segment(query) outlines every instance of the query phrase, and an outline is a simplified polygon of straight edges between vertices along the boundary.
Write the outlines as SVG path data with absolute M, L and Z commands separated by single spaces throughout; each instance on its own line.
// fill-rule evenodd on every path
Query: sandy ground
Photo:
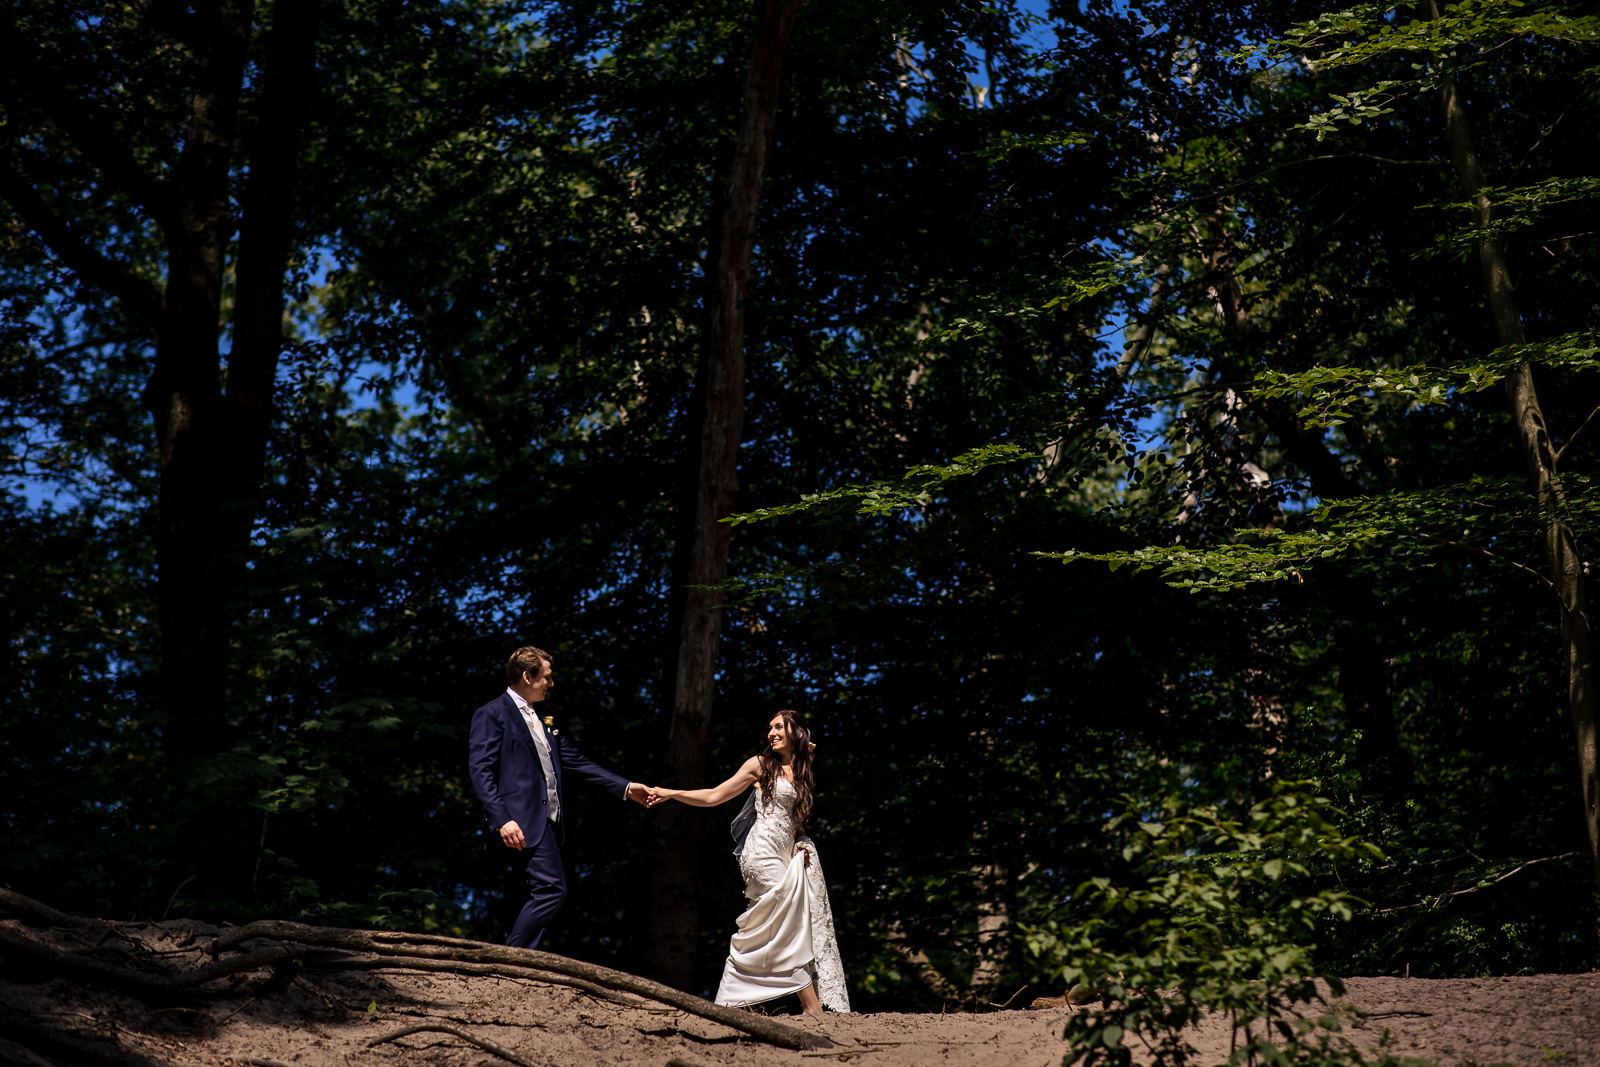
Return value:
M 69 1063 L 182 1064 L 341 1067 L 429 1064 L 453 1067 L 505 1067 L 508 1061 L 446 1033 L 425 1032 L 373 1045 L 374 1040 L 411 1024 L 447 1024 L 502 1046 L 537 1067 L 547 1067 L 817 1065 L 830 1060 L 879 1067 L 1053 1067 L 1061 1063 L 1066 1007 L 964 1014 L 851 1014 L 787 1020 L 827 1035 L 838 1045 L 834 1051 L 802 1053 L 775 1049 L 713 1022 L 657 1006 L 621 1006 L 577 991 L 520 979 L 388 971 L 317 973 L 315 968 L 251 973 L 217 981 L 163 1007 L 92 982 L 45 977 L 10 959 L 0 973 L 0 1012 L 10 1022 L 35 1029 L 0 1040 L 0 1063 L 65 1066 Z M 1507 1063 L 1522 1067 L 1600 1065 L 1600 974 L 1446 980 L 1353 977 L 1347 981 L 1345 1034 L 1365 1049 L 1387 1050 L 1445 1067 Z M 190 923 L 171 922 L 134 931 L 139 947 L 175 970 L 205 962 Z M 92 1058 L 45 1048 L 35 1039 L 18 1039 L 41 1028 L 94 1044 Z M 1227 1028 L 1216 1021 L 1194 1036 L 1206 1062 L 1221 1062 L 1227 1055 Z M 40 930 L 9 921 L 4 927 L 69 948 L 85 934 Z M 106 943 L 76 946 L 105 955 Z

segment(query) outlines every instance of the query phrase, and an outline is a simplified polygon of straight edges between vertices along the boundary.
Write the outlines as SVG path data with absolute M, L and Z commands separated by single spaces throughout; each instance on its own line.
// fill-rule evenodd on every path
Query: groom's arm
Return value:
M 631 799 L 647 806 L 647 789 L 642 784 L 633 782 L 599 765 L 582 754 L 564 735 L 558 739 L 563 775 L 574 774 L 619 799 Z
M 502 797 L 498 781 L 498 771 L 504 735 L 503 723 L 500 717 L 492 714 L 491 706 L 485 705 L 474 713 L 469 730 L 469 775 L 474 790 L 481 804 L 490 829 L 495 831 L 511 820 L 510 812 Z

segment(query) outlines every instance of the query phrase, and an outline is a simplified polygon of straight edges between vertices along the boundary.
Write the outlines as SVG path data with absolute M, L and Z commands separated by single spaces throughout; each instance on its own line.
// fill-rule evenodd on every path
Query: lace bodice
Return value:
M 804 847 L 812 856 L 804 875 L 809 886 L 810 914 L 815 954 L 815 983 L 820 1001 L 833 1011 L 850 1011 L 845 978 L 837 947 L 833 917 L 820 857 L 811 838 L 798 834 L 793 812 L 799 796 L 793 784 L 780 776 L 774 783 L 771 802 L 764 802 L 759 787 L 755 787 L 754 807 L 755 817 L 738 860 L 748 899 L 755 901 L 781 882 L 797 847 Z
M 771 803 L 764 803 L 759 786 L 755 787 L 755 820 L 744 843 L 743 851 L 739 859 L 740 870 L 747 883 L 747 895 L 753 900 L 781 880 L 783 871 L 794 852 L 797 837 L 793 812 L 798 796 L 794 786 L 780 776 L 774 783 Z

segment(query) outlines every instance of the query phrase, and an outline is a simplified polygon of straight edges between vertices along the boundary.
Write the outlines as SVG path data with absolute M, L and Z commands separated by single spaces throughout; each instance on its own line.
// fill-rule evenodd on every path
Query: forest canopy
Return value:
M 519 644 L 549 649 L 561 676 L 547 709 L 596 761 L 643 782 L 711 785 L 753 752 L 774 709 L 802 708 L 819 740 L 814 824 L 858 1009 L 997 1003 L 1020 984 L 1059 985 L 1062 946 L 1149 861 L 1126 844 L 1130 819 L 1197 827 L 1180 855 L 1245 848 L 1247 815 L 1312 796 L 1328 827 L 1257 880 L 1335 902 L 1302 932 L 1330 972 L 1440 976 L 1600 968 L 1600 711 L 1586 589 L 1600 475 L 1599 20 L 1581 4 L 1521 0 L 1331 9 L 1307 2 L 719 0 L 278 0 L 110 5 L 19 0 L 0 9 L 0 556 L 4 574 L 0 881 L 72 913 L 385 926 L 501 940 L 519 897 L 466 780 L 466 726 Z M 720 810 L 643 811 L 573 795 L 573 893 L 545 948 L 707 990 L 743 896 Z

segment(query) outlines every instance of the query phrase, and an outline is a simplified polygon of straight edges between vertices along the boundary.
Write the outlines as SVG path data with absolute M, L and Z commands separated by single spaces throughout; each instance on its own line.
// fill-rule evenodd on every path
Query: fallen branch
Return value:
M 534 949 L 518 948 L 434 935 L 319 927 L 273 920 L 263 920 L 225 931 L 212 942 L 212 954 L 253 939 L 269 939 L 364 952 L 391 958 L 445 960 L 463 963 L 499 964 L 530 972 L 546 972 L 578 979 L 603 987 L 667 1004 L 777 1046 L 799 1051 L 834 1047 L 831 1039 L 736 1008 L 718 1005 L 697 996 L 627 973 Z
M 1007 1009 L 1020 995 L 1030 987 L 1026 984 L 1020 988 L 1004 1003 L 998 1003 L 990 1002 L 990 1006 L 1003 1010 Z
M 522 1067 L 536 1067 L 532 1062 L 505 1048 L 487 1039 L 478 1037 L 463 1029 L 449 1024 L 420 1024 L 406 1027 L 394 1032 L 369 1041 L 367 1047 L 371 1048 L 379 1044 L 396 1040 L 403 1037 L 422 1032 L 436 1032 L 448 1034 L 468 1042 L 485 1051 L 503 1058 Z
M 836 1058 L 841 1062 L 845 1062 L 856 1056 L 878 1051 L 886 1051 L 884 1049 L 864 1047 L 857 1049 L 852 1049 L 845 1051 L 808 1052 L 799 1054 L 803 1057 Z

